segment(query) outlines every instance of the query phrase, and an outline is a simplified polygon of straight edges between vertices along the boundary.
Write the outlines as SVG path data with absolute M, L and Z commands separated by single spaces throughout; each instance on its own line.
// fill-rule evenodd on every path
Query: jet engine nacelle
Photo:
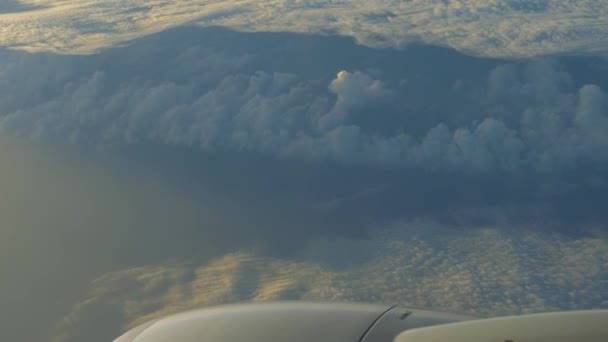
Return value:
M 472 316 L 453 314 L 399 306 L 355 304 L 283 302 L 281 303 L 231 305 L 201 309 L 178 314 L 154 320 L 134 328 L 118 338 L 113 342 L 313 342 L 515 342 L 604 342 L 608 341 L 608 311 L 591 311 L 506 317 L 493 319 L 479 319 Z

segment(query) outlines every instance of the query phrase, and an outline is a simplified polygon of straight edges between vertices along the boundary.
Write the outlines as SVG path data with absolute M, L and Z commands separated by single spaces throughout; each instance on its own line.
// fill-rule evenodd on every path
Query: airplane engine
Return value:
M 568 312 L 481 319 L 469 316 L 398 306 L 359 304 L 280 302 L 282 303 L 230 305 L 200 309 L 157 319 L 133 328 L 113 342 L 350 342 L 576 342 L 608 342 L 608 310 Z

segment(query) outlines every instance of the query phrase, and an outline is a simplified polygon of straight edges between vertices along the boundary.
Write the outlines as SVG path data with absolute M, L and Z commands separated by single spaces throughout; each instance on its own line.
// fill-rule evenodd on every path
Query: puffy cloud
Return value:
M 4 12 L 18 12 L 0 15 L 0 25 L 4 28 L 0 45 L 32 51 L 52 51 L 66 53 L 89 53 L 139 37 L 183 24 L 195 22 L 203 26 L 221 26 L 251 32 L 271 31 L 275 32 L 328 33 L 354 37 L 357 42 L 374 47 L 402 47 L 414 40 L 451 47 L 477 55 L 512 57 L 550 55 L 562 53 L 575 54 L 590 54 L 605 53 L 606 32 L 603 28 L 608 8 L 603 0 L 562 1 L 494 0 L 490 1 L 470 0 L 387 1 L 382 0 L 314 1 L 274 0 L 261 3 L 257 0 L 237 1 L 209 0 L 179 1 L 107 0 L 102 3 L 92 0 L 81 1 L 71 0 L 67 1 L 38 0 L 15 4 L 14 0 L 4 5 Z
M 362 107 L 390 97 L 392 93 L 381 81 L 372 79 L 370 75 L 359 71 L 353 73 L 343 70 L 338 73 L 336 78 L 329 85 L 330 90 L 337 95 L 337 99 L 332 111 L 322 116 L 319 121 L 319 125 L 322 130 L 327 130 L 338 126 L 347 122 L 348 115 Z
M 214 46 L 185 45 L 144 66 L 136 66 L 137 56 L 155 53 L 165 34 L 119 50 L 88 57 L 64 57 L 48 55 L 22 56 L 18 53 L 5 53 L 1 102 L 0 129 L 6 133 L 43 139 L 58 139 L 104 147 L 119 144 L 159 143 L 213 150 L 246 151 L 288 158 L 396 167 L 411 167 L 472 173 L 500 171 L 519 173 L 530 168 L 547 172 L 583 162 L 602 162 L 606 160 L 606 96 L 597 84 L 578 84 L 557 60 L 543 60 L 519 64 L 498 64 L 488 70 L 485 81 L 468 81 L 467 90 L 454 97 L 426 98 L 408 94 L 409 84 L 395 81 L 412 75 L 395 75 L 394 70 L 354 71 L 341 70 L 332 80 L 321 72 L 320 78 L 309 78 L 303 70 L 274 71 L 271 63 L 260 71 L 259 66 L 267 62 L 266 52 L 232 53 L 216 38 L 226 33 L 201 30 L 200 34 L 216 42 Z M 429 93 L 436 85 L 446 82 L 431 72 L 415 84 L 418 92 Z M 189 74 L 183 67 L 183 61 L 195 61 Z M 129 56 L 130 60 L 118 64 L 112 59 Z M 388 80 L 381 80 L 383 74 L 392 72 Z M 74 62 L 82 68 L 69 69 Z M 284 44 L 281 37 L 274 46 Z
M 460 128 L 455 131 L 450 139 L 446 142 L 446 127 L 441 125 L 430 131 L 419 150 L 423 153 L 421 157 L 427 159 L 429 163 L 443 162 L 447 167 L 456 167 L 464 169 L 479 170 L 497 169 L 508 170 L 517 170 L 521 161 L 524 144 L 513 130 L 507 128 L 503 122 L 492 118 L 487 118 L 472 130 L 465 128 Z M 424 155 L 426 148 L 425 144 L 429 144 L 445 156 L 437 158 L 437 151 L 433 151 L 431 155 Z M 441 145 L 442 139 L 445 145 Z
M 608 138 L 606 134 L 608 131 L 608 119 L 607 97 L 597 85 L 586 85 L 579 90 L 579 101 L 577 110 L 573 121 L 580 131 L 579 134 L 583 135 L 582 139 L 588 144 L 594 145 L 595 149 L 603 149 L 608 146 Z
M 265 33 L 247 34 L 224 30 L 187 27 L 164 32 L 91 56 L 73 56 L 0 50 L 0 137 L 26 137 L 35 151 L 46 145 L 45 153 L 31 153 L 25 148 L 0 148 L 1 181 L 0 211 L 4 227 L 18 227 L 22 230 L 1 230 L 3 260 L 21 260 L 2 265 L 11 280 L 2 284 L 0 295 L 9 308 L 18 307 L 0 330 L 9 339 L 48 340 L 42 331 L 18 332 L 20 318 L 28 317 L 42 327 L 68 307 L 90 279 L 112 270 L 162 262 L 171 258 L 203 264 L 216 257 L 249 247 L 247 255 L 262 255 L 281 265 L 276 272 L 293 264 L 282 259 L 300 255 L 312 239 L 366 236 L 372 225 L 408 218 L 429 218 L 454 224 L 461 232 L 480 223 L 541 222 L 529 230 L 562 229 L 580 242 L 588 222 L 605 229 L 604 195 L 606 188 L 606 97 L 605 62 L 599 59 L 562 58 L 513 63 L 468 57 L 449 50 L 415 45 L 403 51 L 367 49 L 344 38 Z M 196 267 L 176 266 L 176 274 L 161 266 L 135 270 L 149 286 L 141 298 L 159 294 L 158 301 L 136 301 L 124 311 L 127 318 L 172 311 L 176 302 L 189 308 L 191 297 L 176 284 L 190 287 Z M 284 277 L 270 278 L 262 298 L 331 298 L 330 284 L 362 273 L 339 273 L 337 279 L 316 260 L 297 266 L 310 267 L 309 275 L 326 274 L 333 282 L 282 287 Z M 68 337 L 73 326 L 91 327 L 80 319 L 104 317 L 124 308 L 117 302 L 108 303 L 93 293 L 66 322 Z M 460 271 L 421 281 L 425 288 L 448 282 L 460 283 L 459 291 L 434 288 L 441 296 L 420 296 L 452 301 L 450 293 L 465 294 L 476 273 Z M 394 288 L 382 295 L 367 296 L 369 288 L 350 292 L 348 282 L 334 298 L 380 300 L 395 298 L 417 302 Z M 137 282 L 119 271 L 120 284 L 103 280 L 97 289 L 116 286 L 122 290 Z M 217 287 L 218 301 L 242 298 L 229 288 Z M 220 266 L 201 271 L 219 279 L 226 269 Z M 592 298 L 607 292 L 577 284 Z M 578 249 L 578 242 L 571 249 L 594 264 L 593 255 Z M 263 273 L 254 262 L 243 268 L 253 274 Z M 124 322 L 113 315 L 106 332 Z M 573 266 L 568 275 L 582 280 L 580 268 Z M 509 250 L 508 243 L 490 244 L 497 251 Z M 576 264 L 576 259 L 561 260 L 555 265 Z M 322 118 L 331 118 L 329 125 L 319 127 Z M 419 305 L 441 306 L 441 302 L 423 302 Z M 325 247 L 326 259 L 337 259 Z M 389 257 L 377 264 L 394 265 Z M 592 299 L 572 306 L 590 306 Z M 503 281 L 486 266 L 480 268 Z M 406 284 L 407 277 L 397 277 L 397 283 Z M 166 293 L 165 284 L 177 285 Z M 429 256 L 441 252 L 433 247 Z

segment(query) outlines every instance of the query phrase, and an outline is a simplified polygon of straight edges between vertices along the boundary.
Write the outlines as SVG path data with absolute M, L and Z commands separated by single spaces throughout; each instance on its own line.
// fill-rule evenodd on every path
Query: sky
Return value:
M 192 308 L 229 302 L 292 299 L 399 303 L 484 316 L 608 307 L 608 217 L 604 202 L 608 189 L 608 63 L 606 56 L 606 5 L 601 1 L 448 0 L 436 1 L 135 1 L 3 1 L 0 11 L 0 271 L 4 280 L 0 285 L 0 340 L 107 341 L 145 320 Z

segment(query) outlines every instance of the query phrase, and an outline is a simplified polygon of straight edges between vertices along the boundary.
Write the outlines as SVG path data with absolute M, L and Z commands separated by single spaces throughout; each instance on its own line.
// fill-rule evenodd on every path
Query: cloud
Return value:
M 395 2 L 354 0 L 337 2 L 328 0 L 310 1 L 272 0 L 261 5 L 257 0 L 237 1 L 172 1 L 110 0 L 99 3 L 95 1 L 43 1 L 22 1 L 19 6 L 27 6 L 31 3 L 43 7 L 35 10 L 0 16 L 0 24 L 4 29 L 0 45 L 31 51 L 49 51 L 65 53 L 90 53 L 103 48 L 119 45 L 130 40 L 184 24 L 197 23 L 205 27 L 220 26 L 250 32 L 268 31 L 325 34 L 338 34 L 353 37 L 358 42 L 367 46 L 401 48 L 414 41 L 451 47 L 471 54 L 498 57 L 524 57 L 560 54 L 606 54 L 606 32 L 603 28 L 608 9 L 604 1 L 590 0 L 572 2 L 501 0 L 486 1 L 474 0 L 440 0 Z
M 418 160 L 424 165 L 429 165 L 431 168 L 438 165 L 450 168 L 467 169 L 473 172 L 492 169 L 517 170 L 523 161 L 522 156 L 525 146 L 518 136 L 516 132 L 510 129 L 501 121 L 491 118 L 487 118 L 471 130 L 467 128 L 460 128 L 451 133 L 445 124 L 441 124 L 430 130 L 420 145 L 415 147 Z
M 491 222 L 502 217 L 517 221 L 541 219 L 568 230 L 592 222 L 606 222 L 599 195 L 607 185 L 605 167 L 608 157 L 604 134 L 607 114 L 603 60 L 561 58 L 515 63 L 467 57 L 449 50 L 419 46 L 403 51 L 381 52 L 356 45 L 346 39 L 285 34 L 245 34 L 226 30 L 185 27 L 148 37 L 130 45 L 91 56 L 69 56 L 3 51 L 0 87 L 0 134 L 24 138 L 51 145 L 70 143 L 73 148 L 88 154 L 117 154 L 131 160 L 145 159 L 146 165 L 172 174 L 171 168 L 199 170 L 200 178 L 187 174 L 187 182 L 213 182 L 232 189 L 237 200 L 247 191 L 253 204 L 273 190 L 282 195 L 269 199 L 259 210 L 269 210 L 283 202 L 286 222 L 304 212 L 310 219 L 299 226 L 305 229 L 361 233 L 369 223 L 418 216 L 460 222 Z M 245 179 L 267 185 L 261 190 L 225 170 L 229 168 L 242 168 L 254 173 Z M 216 175 L 195 161 L 218 158 Z M 265 176 L 272 175 L 289 186 L 280 191 Z M 260 227 L 277 227 L 260 216 Z M 316 54 L 302 54 L 301 45 Z
M 178 157 L 176 151 L 152 151 L 154 158 L 141 160 L 150 150 L 137 150 L 133 155 L 99 152 L 93 154 L 64 145 L 47 146 L 3 136 L 0 140 L 1 187 L 0 272 L 6 277 L 0 287 L 0 299 L 5 317 L 0 324 L 0 339 L 48 340 L 52 326 L 80 296 L 91 280 L 113 270 L 150 263 L 161 263 L 171 259 L 182 260 L 204 260 L 236 250 L 265 251 L 269 249 L 276 255 L 288 255 L 287 251 L 297 251 L 313 237 L 334 235 L 328 224 L 291 194 L 276 194 L 276 189 L 267 186 L 256 188 L 272 171 L 272 165 L 260 176 L 245 160 L 231 175 L 231 162 L 211 157 L 215 165 L 202 168 L 195 163 L 202 158 L 200 153 Z M 89 313 L 101 321 L 80 328 L 87 332 L 107 328 L 111 334 L 116 324 L 122 324 L 122 318 L 113 314 L 113 307 L 109 306 L 106 313 L 94 310 Z M 169 171 L 195 172 L 196 178 L 183 174 L 176 176 L 162 174 Z M 246 181 L 240 172 L 246 166 L 250 177 Z M 272 180 L 281 180 L 286 171 Z M 24 328 L 24 321 L 31 325 Z
M 155 143 L 200 148 L 207 151 L 222 150 L 245 151 L 287 158 L 392 167 L 412 167 L 473 173 L 503 172 L 521 173 L 531 169 L 550 172 L 584 163 L 606 162 L 604 133 L 607 119 L 606 96 L 599 84 L 574 82 L 572 73 L 556 60 L 550 59 L 520 64 L 500 64 L 488 69 L 484 80 L 467 81 L 468 90 L 451 89 L 452 96 L 437 94 L 440 99 L 420 98 L 408 93 L 411 87 L 428 96 L 437 82 L 446 83 L 438 73 L 425 75 L 429 82 L 420 79 L 411 85 L 402 79 L 413 76 L 405 72 L 398 76 L 391 70 L 340 70 L 335 77 L 322 73 L 316 78 L 306 77 L 307 71 L 295 70 L 275 71 L 271 65 L 258 70 L 259 63 L 268 63 L 266 52 L 251 50 L 242 54 L 229 54 L 222 42 L 204 47 L 196 44 L 169 52 L 157 60 L 150 60 L 150 67 L 135 66 L 133 62 L 116 63 L 110 59 L 128 56 L 133 60 L 158 50 L 154 45 L 165 38 L 161 36 L 123 49 L 89 57 L 62 57 L 50 55 L 22 56 L 18 53 L 5 53 L 3 108 L 0 118 L 0 129 L 8 134 L 44 139 L 56 139 L 99 146 Z M 198 32 L 213 39 L 226 33 L 202 30 Z M 393 79 L 402 77 L 401 85 L 381 78 L 390 72 Z M 194 60 L 196 55 L 201 57 L 187 70 L 180 63 Z M 84 67 L 70 70 L 71 63 L 80 63 Z M 428 114 L 422 113 L 429 106 L 437 107 Z M 285 43 L 278 37 L 275 48 Z M 133 74 L 122 72 L 135 67 Z M 462 78 L 453 84 L 465 84 Z
M 443 50 L 428 51 L 423 47 L 393 54 L 378 61 L 382 67 L 373 69 L 364 64 L 352 64 L 352 71 L 340 70 L 334 74 L 299 68 L 296 55 L 274 58 L 281 71 L 267 63 L 268 54 L 299 37 L 268 36 L 240 34 L 227 31 L 188 28 L 170 31 L 123 48 L 88 57 L 3 52 L 0 130 L 5 134 L 104 149 L 153 144 L 217 151 L 252 153 L 286 159 L 391 168 L 412 168 L 452 174 L 490 175 L 500 173 L 507 178 L 525 178 L 532 174 L 556 175 L 579 168 L 591 170 L 608 160 L 605 135 L 608 117 L 602 78 L 579 80 L 574 67 L 569 67 L 566 60 L 545 59 L 523 63 L 493 63 L 476 72 L 467 65 L 478 61 L 460 56 L 463 74 L 446 76 L 423 65 L 428 52 L 442 59 Z M 264 50 L 236 49 L 224 43 L 230 38 L 266 41 Z M 408 57 L 416 68 L 398 71 L 398 61 Z M 158 59 L 154 58 L 168 39 L 176 44 L 175 50 L 164 50 Z M 309 44 L 324 44 L 334 38 L 322 38 Z M 356 53 L 375 57 L 372 50 L 362 50 Z M 468 80 L 469 71 L 483 76 Z M 350 56 L 349 47 L 341 46 L 339 50 Z M 200 35 L 197 39 L 183 39 L 193 33 Z M 205 47 L 197 40 L 203 38 L 209 43 Z M 339 57 L 333 64 L 342 64 Z
M 320 119 L 318 125 L 323 130 L 329 130 L 345 123 L 348 115 L 366 105 L 375 104 L 383 99 L 390 97 L 392 93 L 381 81 L 372 79 L 370 75 L 360 71 L 351 73 L 343 69 L 330 84 L 329 89 L 338 96 L 333 109 L 328 113 L 323 115 Z
M 449 294 L 472 295 L 465 289 L 476 280 L 474 271 L 445 272 L 438 278 L 415 278 L 439 296 L 410 297 L 391 287 L 383 296 L 354 283 L 362 273 L 339 270 L 342 259 L 353 268 L 363 259 L 350 260 L 353 250 L 366 250 L 364 259 L 391 243 L 374 238 L 366 245 L 378 228 L 399 220 L 421 219 L 445 224 L 437 238 L 450 226 L 468 247 L 471 227 L 504 225 L 509 234 L 539 234 L 556 245 L 570 247 L 592 264 L 601 264 L 601 241 L 593 240 L 593 254 L 576 248 L 589 243 L 591 228 L 602 233 L 607 224 L 603 198 L 608 185 L 605 171 L 606 63 L 598 58 L 564 58 L 514 62 L 469 57 L 447 49 L 413 45 L 404 51 L 368 49 L 344 38 L 282 33 L 243 33 L 217 28 L 181 27 L 134 41 L 128 45 L 85 57 L 0 50 L 0 142 L 7 141 L 0 152 L 2 192 L 0 210 L 5 229 L 3 260 L 25 260 L 1 266 L 11 280 L 2 284 L 0 295 L 7 308 L 19 307 L 0 330 L 10 339 L 49 340 L 44 328 L 77 301 L 91 279 L 119 277 L 124 283 L 100 280 L 66 320 L 63 332 L 74 338 L 90 335 L 92 318 L 113 317 L 98 324 L 108 334 L 137 316 L 170 311 L 198 303 L 180 286 L 191 287 L 199 267 L 214 279 L 244 276 L 258 289 L 256 275 L 271 272 L 263 298 L 320 298 L 415 301 L 424 297 L 441 299 L 419 305 L 467 307 Z M 570 288 L 585 289 L 583 302 L 569 301 L 574 307 L 587 307 L 604 292 L 581 282 Z M 141 300 L 124 309 L 121 303 L 108 301 L 114 286 Z M 216 302 L 245 298 L 238 286 L 217 289 Z M 515 300 L 528 289 L 514 291 L 513 306 L 489 305 L 497 311 L 537 305 Z M 27 317 L 42 329 L 24 332 L 17 329 Z M 149 288 L 125 291 L 140 275 Z M 295 266 L 310 270 L 305 277 L 292 280 Z M 391 258 L 382 258 L 370 272 L 380 273 L 381 264 L 394 265 Z M 435 287 L 450 281 L 463 285 L 455 290 Z M 564 265 L 563 250 L 546 252 Z M 224 269 L 224 255 L 234 255 L 233 266 Z M 499 251 L 509 249 L 507 242 L 496 245 L 481 239 Z M 395 279 L 406 288 L 415 288 L 405 277 Z M 407 236 L 389 235 L 394 241 L 409 241 Z M 560 236 L 554 240 L 542 234 L 549 230 Z M 439 253 L 442 247 L 430 247 L 428 256 Z M 206 270 L 211 260 L 218 260 L 219 266 Z M 524 260 L 506 264 L 523 268 Z M 569 269 L 566 277 L 583 278 Z M 531 257 L 535 266 L 546 259 Z M 318 274 L 329 281 L 316 283 Z M 481 307 L 489 301 L 470 302 Z M 157 302 L 146 299 L 157 293 Z M 277 263 L 270 271 L 263 265 Z
M 41 7 L 26 4 L 22 3 L 17 0 L 7 0 L 0 4 L 0 14 L 12 13 L 16 13 L 38 9 Z
M 584 143 L 594 145 L 596 149 L 602 149 L 608 146 L 608 141 L 606 135 L 608 128 L 608 115 L 606 115 L 608 98 L 598 86 L 594 85 L 586 85 L 579 90 L 579 101 L 577 110 L 574 119 L 574 123 L 584 137 Z
M 407 222 L 375 232 L 371 238 L 359 241 L 343 239 L 331 241 L 320 240 L 310 245 L 302 261 L 262 257 L 249 253 L 232 253 L 206 263 L 172 263 L 144 266 L 105 274 L 93 283 L 85 300 L 74 306 L 60 326 L 56 341 L 72 341 L 75 337 L 92 341 L 111 339 L 128 328 L 152 319 L 189 309 L 232 302 L 286 300 L 356 301 L 394 303 L 481 315 L 501 315 L 560 310 L 600 308 L 608 305 L 605 288 L 605 278 L 608 274 L 608 257 L 606 241 L 597 238 L 571 239 L 558 234 L 526 232 L 515 233 L 511 230 L 475 228 L 464 232 L 456 232 L 447 227 L 427 222 Z M 88 330 L 82 328 L 96 325 L 100 317 L 122 317 L 122 321 Z M 347 248 L 353 248 L 366 257 L 353 263 Z M 579 268 L 581 264 L 586 265 L 584 271 Z

